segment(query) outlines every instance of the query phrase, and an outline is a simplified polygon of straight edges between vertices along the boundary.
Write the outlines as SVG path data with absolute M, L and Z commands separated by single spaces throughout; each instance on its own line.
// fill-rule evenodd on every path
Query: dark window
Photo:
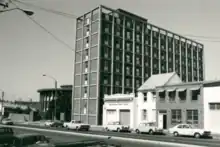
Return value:
M 143 93 L 144 97 L 144 102 L 147 102 L 147 93 Z
M 199 122 L 198 123 L 199 119 L 198 110 L 187 110 L 187 117 L 186 115 L 187 119 L 187 124 L 197 125 Z
M 184 89 L 182 89 L 178 91 L 178 94 L 181 101 L 185 101 L 186 100 L 186 96 L 187 92 L 186 94 L 187 91 Z
M 209 103 L 209 109 L 212 110 L 220 110 L 220 103 Z
M 176 109 L 178 110 L 171 110 L 171 123 L 174 124 L 178 124 L 182 122 L 182 119 L 181 110 Z
M 175 102 L 176 91 L 174 90 L 172 91 L 168 91 L 169 101 L 173 102 L 174 100 Z
M 195 101 L 198 100 L 198 96 L 200 95 L 200 89 L 193 89 L 195 90 L 191 90 L 192 101 L 193 100 Z
M 166 94 L 165 90 L 161 91 L 163 90 L 159 91 L 158 93 L 160 100 L 161 101 L 165 101 Z

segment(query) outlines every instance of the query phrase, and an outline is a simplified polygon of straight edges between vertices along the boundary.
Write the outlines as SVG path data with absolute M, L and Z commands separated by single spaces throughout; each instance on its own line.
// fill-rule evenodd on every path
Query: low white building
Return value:
M 104 96 L 103 115 L 103 125 L 107 125 L 109 122 L 113 122 L 118 121 L 122 124 L 125 125 L 129 125 L 132 129 L 136 124 L 135 125 L 136 121 L 135 122 L 137 115 L 137 99 L 136 99 L 134 94 L 115 94 L 111 95 L 106 95 Z
M 109 123 L 109 122 L 118 121 L 122 124 L 124 125 L 128 125 L 132 128 L 136 128 L 140 123 L 141 122 L 145 122 L 147 121 L 152 122 L 156 122 L 156 104 L 155 97 L 152 92 L 148 92 L 147 94 L 140 92 L 139 92 L 137 97 L 136 98 L 134 94 L 121 94 L 105 95 L 104 99 L 103 114 L 103 125 L 105 125 Z
M 220 81 L 216 81 L 214 82 L 206 82 L 202 85 L 204 85 L 203 89 L 204 103 L 204 128 L 210 130 L 215 133 L 220 133 Z

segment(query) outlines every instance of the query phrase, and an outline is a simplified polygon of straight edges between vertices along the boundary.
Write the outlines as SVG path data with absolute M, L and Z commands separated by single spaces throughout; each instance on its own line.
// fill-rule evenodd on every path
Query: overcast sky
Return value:
M 36 91 L 40 88 L 48 88 L 53 86 L 53 81 L 41 75 L 45 73 L 54 76 L 58 81 L 58 85 L 67 84 L 72 84 L 73 53 L 68 48 L 54 39 L 30 20 L 22 13 L 18 11 L 11 11 L 6 13 L 0 13 L 0 89 L 4 89 L 6 93 L 6 99 L 15 99 L 20 97 L 23 99 L 28 99 L 29 97 L 35 100 L 39 100 L 39 96 Z M 219 33 L 220 19 L 220 0 L 133 0 L 21 0 L 21 1 L 33 4 L 42 7 L 52 9 L 79 16 L 101 4 L 113 8 L 121 8 L 147 18 L 151 23 L 180 34 L 189 34 L 199 36 L 215 37 L 215 38 L 208 39 L 212 41 L 204 41 L 204 38 L 197 38 L 205 47 L 205 75 L 207 80 L 216 79 L 220 79 L 219 57 L 220 53 L 220 37 Z M 49 13 L 35 8 L 29 7 L 19 4 L 20 7 L 34 11 L 35 13 L 32 17 L 54 34 L 74 48 L 75 28 L 75 20 L 70 18 Z

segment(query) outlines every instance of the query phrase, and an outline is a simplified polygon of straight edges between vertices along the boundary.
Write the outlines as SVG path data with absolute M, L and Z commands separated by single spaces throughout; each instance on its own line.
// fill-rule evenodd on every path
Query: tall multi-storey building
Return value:
M 74 80 L 73 93 L 73 110 L 72 117 L 75 119 L 92 124 L 101 124 L 102 116 L 103 94 L 128 93 L 135 92 L 137 88 L 153 74 L 166 73 L 175 71 L 184 82 L 193 81 L 202 81 L 204 78 L 204 56 L 203 45 L 197 42 L 151 24 L 148 20 L 139 16 L 130 13 L 121 9 L 114 10 L 100 5 L 99 7 L 85 14 L 77 19 L 76 40 L 73 80 Z

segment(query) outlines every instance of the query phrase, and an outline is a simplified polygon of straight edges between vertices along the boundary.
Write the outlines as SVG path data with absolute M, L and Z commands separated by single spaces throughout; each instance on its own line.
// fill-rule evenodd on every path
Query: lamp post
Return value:
M 4 91 L 1 89 L 0 88 L 1 94 L 1 104 L 2 104 L 1 109 L 1 113 L 3 116 L 3 110 L 4 98 Z
M 15 10 L 19 10 L 26 14 L 26 15 L 31 16 L 35 13 L 32 11 L 24 10 L 20 8 L 11 8 L 13 9 L 0 10 L 0 13 L 11 11 Z
M 57 80 L 53 77 L 49 75 L 43 74 L 44 77 L 47 77 L 53 80 L 54 80 L 55 87 L 55 91 L 54 104 L 54 112 L 53 119 L 56 120 L 56 106 L 57 92 Z

